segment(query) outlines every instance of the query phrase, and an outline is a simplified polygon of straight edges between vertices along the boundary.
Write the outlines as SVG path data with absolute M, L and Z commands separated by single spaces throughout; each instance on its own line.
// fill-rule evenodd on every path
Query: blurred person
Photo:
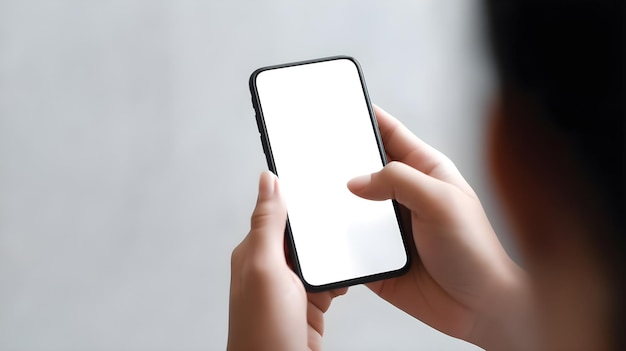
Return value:
M 442 332 L 490 350 L 622 350 L 626 344 L 624 239 L 624 108 L 623 5 L 617 2 L 579 1 L 488 1 L 486 5 L 491 43 L 499 76 L 499 92 L 490 114 L 489 158 L 491 171 L 523 257 L 524 270 L 506 254 L 492 228 L 474 191 L 447 157 L 421 141 L 392 116 L 376 106 L 375 111 L 384 145 L 391 162 L 379 172 L 354 178 L 347 185 L 357 195 L 370 200 L 395 199 L 410 211 L 410 224 L 417 254 L 409 272 L 400 277 L 368 284 L 372 291 L 402 310 Z M 286 210 L 277 178 L 267 171 L 261 175 L 257 205 L 252 216 L 250 233 L 232 253 L 228 350 L 277 350 L 322 349 L 323 317 L 333 298 L 348 290 L 307 294 L 285 259 L 284 238 Z
M 626 263 L 623 258 L 625 249 L 624 206 L 624 62 L 624 6 L 622 1 L 503 1 L 489 0 L 487 8 L 494 58 L 500 77 L 499 101 L 493 109 L 489 152 L 492 174 L 515 231 L 535 296 L 541 342 L 545 349 L 577 350 L 625 349 L 626 345 L 625 292 Z

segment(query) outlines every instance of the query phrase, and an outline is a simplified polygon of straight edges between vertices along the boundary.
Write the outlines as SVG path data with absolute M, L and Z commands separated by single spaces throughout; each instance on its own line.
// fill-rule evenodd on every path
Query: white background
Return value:
M 398 117 L 418 135 L 450 156 L 476 189 L 500 232 L 506 232 L 492 198 L 483 157 L 486 112 L 493 84 L 482 40 L 478 2 L 463 0 L 385 1 L 121 1 L 0 1 L 0 350 L 223 350 L 226 341 L 230 251 L 246 235 L 260 171 L 266 168 L 248 92 L 248 76 L 260 66 L 340 54 L 352 55 L 362 63 L 372 100 Z M 335 301 L 327 315 L 325 346 L 326 350 L 472 350 L 476 348 L 433 330 L 387 304 L 361 286 Z

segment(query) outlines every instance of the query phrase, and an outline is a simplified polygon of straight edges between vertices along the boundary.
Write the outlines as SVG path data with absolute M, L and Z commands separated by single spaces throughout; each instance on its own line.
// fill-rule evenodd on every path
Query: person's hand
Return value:
M 245 239 L 234 249 L 231 259 L 231 275 L 228 350 L 317 350 L 321 349 L 323 330 L 323 314 L 328 309 L 333 298 L 345 293 L 347 289 L 318 293 L 306 293 L 301 281 L 290 268 L 285 257 L 284 244 L 284 236 L 286 221 L 286 207 L 280 192 L 277 178 L 271 172 L 265 172 L 261 175 L 257 203 L 251 219 L 251 230 Z
M 528 307 L 527 286 L 524 273 L 507 255 L 496 236 L 475 193 L 448 158 L 416 137 L 398 121 L 380 108 L 374 107 L 385 149 L 391 162 L 378 173 L 357 177 L 348 183 L 349 189 L 358 196 L 373 200 L 395 199 L 410 211 L 411 228 L 417 254 L 408 273 L 400 277 L 368 284 L 370 289 L 395 306 L 444 333 L 476 344 L 485 348 L 509 349 L 531 347 L 521 343 L 527 332 L 519 329 L 526 321 L 523 315 Z

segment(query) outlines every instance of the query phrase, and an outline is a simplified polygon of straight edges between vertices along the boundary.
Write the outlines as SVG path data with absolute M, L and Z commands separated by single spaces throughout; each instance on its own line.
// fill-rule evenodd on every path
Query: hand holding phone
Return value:
M 510 348 L 524 344 L 529 331 L 519 326 L 534 324 L 524 322 L 533 317 L 523 272 L 505 253 L 487 219 L 478 198 L 451 161 L 444 155 L 420 140 L 398 121 L 381 109 L 375 108 L 377 121 L 389 156 L 392 162 L 380 171 L 369 171 L 363 176 L 351 180 L 348 185 L 353 193 L 365 199 L 379 201 L 393 198 L 410 210 L 410 221 L 417 257 L 410 262 L 408 274 L 377 281 L 371 281 L 366 285 L 385 300 L 425 323 L 447 334 L 476 344 L 485 348 Z M 257 105 L 259 101 L 253 94 L 261 136 L 270 169 L 279 174 L 282 162 L 271 153 L 273 145 L 267 141 L 272 138 Z M 233 269 L 233 277 L 242 272 L 255 273 L 242 281 L 264 282 L 272 286 L 280 273 L 264 263 L 260 270 Z M 284 295 L 254 293 L 250 297 L 252 305 L 266 307 L 277 306 L 266 300 Z M 271 257 L 284 259 L 278 266 L 286 268 L 283 251 L 280 245 L 274 245 Z M 268 316 L 258 322 L 257 328 L 275 320 L 286 321 L 285 316 Z M 294 243 L 295 232 L 288 230 L 286 239 L 293 254 L 297 252 Z M 327 304 L 337 294 L 337 290 L 322 295 L 309 293 L 309 299 L 323 296 Z M 337 286 L 370 279 L 376 280 L 377 275 L 330 284 Z M 231 298 L 231 314 L 233 305 L 245 307 L 251 305 Z M 296 265 L 295 269 L 306 287 L 307 280 Z M 279 334 L 290 340 L 293 333 L 284 331 Z M 323 290 L 326 286 L 307 286 L 311 290 Z M 274 232 L 282 239 L 282 226 Z M 258 263 L 246 253 L 239 255 Z M 234 282 L 241 281 L 236 278 L 230 282 L 232 294 Z M 307 179 L 304 184 L 313 184 L 315 180 Z M 312 175 L 316 173 L 314 169 L 308 169 Z M 300 166 L 308 167 L 304 161 Z M 282 189 L 284 180 L 279 181 Z
M 531 295 L 524 271 L 513 262 L 504 250 L 493 230 L 477 196 L 450 159 L 414 135 L 396 119 L 376 106 L 375 111 L 390 162 L 382 171 L 358 177 L 350 181 L 348 186 L 356 195 L 373 200 L 395 199 L 410 211 L 410 224 L 417 254 L 407 274 L 395 278 L 369 283 L 368 287 L 386 301 L 434 328 L 454 337 L 471 342 L 485 349 L 533 350 L 532 343 L 536 336 L 531 329 L 536 325 Z
M 286 221 L 286 210 L 278 180 L 272 173 L 266 171 L 260 176 L 259 189 L 256 206 L 252 215 L 250 231 L 244 240 L 233 251 L 231 259 L 231 280 L 229 305 L 228 351 L 267 350 L 277 351 L 286 350 L 321 350 L 324 321 L 324 313 L 329 307 L 333 298 L 346 293 L 347 288 L 317 293 L 306 294 L 303 285 L 287 263 L 284 253 L 284 233 Z

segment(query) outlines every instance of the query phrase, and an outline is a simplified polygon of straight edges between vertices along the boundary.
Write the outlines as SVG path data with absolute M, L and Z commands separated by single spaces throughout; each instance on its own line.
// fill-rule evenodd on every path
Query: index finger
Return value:
M 416 136 L 398 120 L 378 106 L 373 105 L 374 110 L 383 142 L 385 150 L 393 161 L 399 161 L 408 165 L 432 177 L 454 185 L 467 192 L 472 195 L 474 193 L 454 164 L 448 157 L 423 141 Z

